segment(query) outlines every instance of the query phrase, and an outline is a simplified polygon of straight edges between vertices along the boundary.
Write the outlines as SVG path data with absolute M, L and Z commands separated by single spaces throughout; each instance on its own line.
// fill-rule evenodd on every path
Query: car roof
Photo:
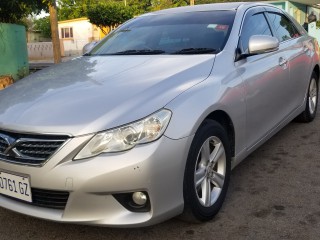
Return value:
M 230 2 L 228 3 L 222 3 L 206 4 L 202 4 L 193 6 L 189 6 L 173 8 L 158 11 L 145 14 L 144 15 L 144 16 L 149 15 L 170 14 L 174 13 L 193 12 L 210 11 L 219 10 L 223 11 L 224 10 L 231 10 L 236 11 L 239 7 L 243 6 L 249 8 L 249 7 L 258 6 L 274 6 L 272 5 L 259 2 Z

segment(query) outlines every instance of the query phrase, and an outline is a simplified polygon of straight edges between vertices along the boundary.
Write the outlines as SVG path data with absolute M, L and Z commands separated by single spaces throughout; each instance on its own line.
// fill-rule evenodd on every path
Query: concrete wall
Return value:
M 28 56 L 30 60 L 40 60 L 53 59 L 53 49 L 52 42 L 39 42 L 35 43 L 28 43 L 27 46 L 28 52 Z
M 27 49 L 26 35 L 26 31 L 24 26 L 14 24 L 0 23 L 0 75 L 10 75 L 16 80 L 28 74 L 29 70 L 28 58 Z

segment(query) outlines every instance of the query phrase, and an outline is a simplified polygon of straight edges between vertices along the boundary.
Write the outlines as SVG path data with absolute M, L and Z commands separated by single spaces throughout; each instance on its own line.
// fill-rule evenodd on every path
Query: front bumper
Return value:
M 0 195 L 0 206 L 17 212 L 36 217 L 55 221 L 94 225 L 120 226 L 148 226 L 165 220 L 180 214 L 183 210 L 183 179 L 186 160 L 192 137 L 175 140 L 170 139 L 164 136 L 158 140 L 148 144 L 140 145 L 129 151 L 113 154 L 104 154 L 85 160 L 72 161 L 73 158 L 91 136 L 83 136 L 72 139 L 43 166 L 39 167 L 24 166 L 0 161 L 0 170 L 29 176 L 32 188 L 44 189 L 58 191 L 66 191 L 70 193 L 65 210 L 58 210 L 35 206 Z M 151 208 L 149 212 L 133 212 L 126 209 L 114 198 L 112 194 L 132 192 L 145 191 L 149 195 Z

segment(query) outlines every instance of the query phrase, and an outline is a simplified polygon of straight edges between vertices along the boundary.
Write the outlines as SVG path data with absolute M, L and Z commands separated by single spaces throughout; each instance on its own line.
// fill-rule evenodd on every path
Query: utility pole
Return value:
M 195 5 L 195 0 L 190 0 L 190 4 L 191 6 Z
M 56 64 L 61 62 L 61 53 L 59 35 L 58 28 L 57 11 L 56 0 L 52 0 L 54 1 L 50 1 L 49 6 L 50 19 L 51 29 L 52 40 L 54 57 L 54 63 Z

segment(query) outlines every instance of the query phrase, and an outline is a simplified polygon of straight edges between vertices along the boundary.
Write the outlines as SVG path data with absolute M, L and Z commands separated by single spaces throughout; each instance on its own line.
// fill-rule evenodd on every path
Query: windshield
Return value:
M 150 15 L 139 17 L 126 23 L 110 34 L 99 43 L 88 55 L 142 55 L 165 54 L 200 54 L 217 53 L 222 50 L 229 36 L 234 19 L 235 11 L 209 11 L 207 12 L 195 12 L 168 14 Z

